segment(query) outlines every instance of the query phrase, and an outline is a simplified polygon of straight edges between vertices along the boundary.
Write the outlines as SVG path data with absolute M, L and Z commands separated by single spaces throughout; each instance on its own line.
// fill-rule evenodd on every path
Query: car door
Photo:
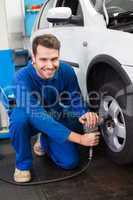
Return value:
M 45 32 L 48 30 L 48 32 L 50 32 L 54 34 L 58 37 L 61 42 L 61 59 L 71 64 L 73 67 L 77 75 L 80 85 L 81 89 L 83 89 L 83 75 L 82 77 L 83 68 L 85 65 L 85 59 L 86 55 L 85 47 L 86 49 L 86 44 L 84 40 L 84 18 L 83 13 L 84 13 L 83 9 L 83 5 L 81 0 L 57 0 L 53 1 L 51 0 L 47 2 L 47 6 L 46 4 L 44 10 L 41 14 L 40 20 L 38 24 L 38 29 Z M 53 7 L 67 7 L 71 8 L 74 19 L 71 23 L 66 23 L 52 24 L 47 22 L 46 18 L 48 10 L 49 9 Z

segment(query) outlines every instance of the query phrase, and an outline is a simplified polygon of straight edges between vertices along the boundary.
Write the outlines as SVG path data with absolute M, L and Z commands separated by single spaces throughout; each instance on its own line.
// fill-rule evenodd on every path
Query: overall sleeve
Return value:
M 39 94 L 37 91 L 33 91 L 31 86 L 30 84 L 30 80 L 26 80 L 26 78 L 19 76 L 18 76 L 14 79 L 13 88 L 16 99 L 16 106 L 20 108 L 24 109 L 28 116 L 29 120 L 33 127 L 42 132 L 46 134 L 52 139 L 56 142 L 61 143 L 63 143 L 68 137 L 71 131 L 60 123 L 55 120 L 49 115 L 48 114 L 44 107 L 41 103 L 41 97 L 40 99 Z

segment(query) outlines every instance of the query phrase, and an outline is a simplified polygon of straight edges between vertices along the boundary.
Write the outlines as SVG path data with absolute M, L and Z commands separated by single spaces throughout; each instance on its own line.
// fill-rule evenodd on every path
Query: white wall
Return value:
M 10 45 L 10 47 L 14 49 L 15 48 L 21 48 L 23 47 L 23 43 L 24 27 L 24 20 L 23 5 L 23 1 L 25 0 L 5 0 L 6 8 L 7 19 L 8 33 L 8 37 Z
M 24 30 L 24 24 L 23 15 L 22 11 L 23 13 L 22 6 L 23 0 L 6 0 L 6 8 L 7 14 L 8 28 L 8 32 L 11 33 L 16 33 L 23 32 Z
M 5 0 L 0 0 L 0 50 L 4 50 L 9 48 L 8 34 L 7 27 L 7 22 L 6 13 Z

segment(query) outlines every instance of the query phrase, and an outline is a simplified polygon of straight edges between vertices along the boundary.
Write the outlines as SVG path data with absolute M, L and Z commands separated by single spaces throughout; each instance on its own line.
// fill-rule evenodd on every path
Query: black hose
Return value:
M 64 181 L 75 177 L 81 174 L 86 171 L 89 167 L 93 156 L 93 149 L 91 146 L 89 149 L 89 155 L 87 164 L 80 170 L 70 175 L 60 178 L 56 178 L 48 180 L 40 181 L 32 182 L 20 183 L 12 181 L 6 180 L 8 179 L 2 178 L 0 176 L 0 180 L 7 183 L 14 185 L 23 186 L 32 186 L 36 185 L 47 184 L 51 183 Z M 97 130 L 97 127 L 96 127 L 92 129 L 91 128 L 91 132 Z M 88 130 L 87 128 L 85 126 L 85 130 Z M 90 130 L 89 128 L 89 130 L 89 132 Z
M 80 170 L 72 174 L 61 178 L 57 178 L 48 180 L 40 181 L 25 183 L 19 183 L 7 180 L 8 179 L 2 178 L 0 176 L 0 180 L 6 183 L 13 184 L 11 185 L 26 186 L 33 186 L 37 185 L 46 184 L 57 182 L 64 181 L 75 177 L 81 174 L 87 170 L 90 165 L 92 157 L 89 156 L 89 160 L 85 166 Z

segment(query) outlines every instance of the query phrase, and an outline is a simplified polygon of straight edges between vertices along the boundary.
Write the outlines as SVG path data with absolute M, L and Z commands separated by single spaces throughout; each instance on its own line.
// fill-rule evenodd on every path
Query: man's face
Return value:
M 44 47 L 45 46 L 38 45 L 37 50 L 37 51 L 36 55 L 32 55 L 32 58 L 34 66 L 39 76 L 44 79 L 49 79 L 53 77 L 55 73 L 59 66 L 59 52 L 58 50 Z

